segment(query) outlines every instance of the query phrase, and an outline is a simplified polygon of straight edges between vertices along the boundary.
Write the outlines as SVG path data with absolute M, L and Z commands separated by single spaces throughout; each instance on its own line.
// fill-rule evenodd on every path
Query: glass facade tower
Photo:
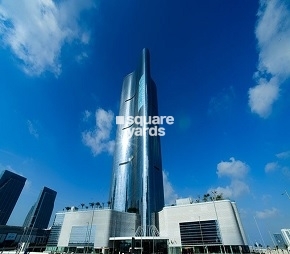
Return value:
M 23 227 L 46 229 L 48 226 L 52 213 L 54 207 L 54 203 L 57 193 L 57 192 L 49 188 L 45 187 L 44 187 L 40 194 L 38 199 L 36 203 L 33 205 L 28 213 L 24 222 Z
M 138 124 L 127 121 L 129 117 L 145 117 L 145 119 L 158 115 L 157 95 L 156 86 L 150 75 L 150 58 L 148 49 L 143 49 L 142 54 L 141 61 L 138 68 L 124 78 L 121 96 L 119 116 L 124 116 L 124 122 L 117 125 L 116 142 L 113 165 L 113 172 L 110 196 L 111 208 L 118 211 L 129 212 L 133 212 L 140 215 L 140 225 L 143 229 L 145 236 L 146 228 L 151 225 L 157 225 L 156 218 L 156 213 L 164 208 L 164 197 L 162 167 L 160 137 L 156 133 L 149 133 L 148 128 L 158 128 L 158 126 L 146 123 L 142 126 Z M 136 133 L 142 127 L 142 132 Z
M 6 225 L 7 222 L 14 208 L 23 188 L 26 180 L 26 178 L 14 173 L 7 170 L 4 170 L 1 175 L 0 178 L 0 225 Z

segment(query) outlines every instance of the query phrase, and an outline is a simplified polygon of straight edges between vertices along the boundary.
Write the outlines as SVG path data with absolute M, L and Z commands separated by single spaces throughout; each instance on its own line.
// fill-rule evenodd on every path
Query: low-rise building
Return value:
M 162 211 L 155 215 L 159 225 L 148 226 L 146 229 L 138 226 L 140 218 L 138 214 L 134 213 L 119 212 L 109 209 L 87 209 L 64 211 L 57 213 L 51 230 L 51 234 L 47 246 L 46 251 L 59 252 L 90 252 L 94 251 L 98 253 L 125 253 L 134 249 L 134 253 L 148 253 L 157 252 L 174 254 L 177 253 L 208 253 L 212 252 L 235 253 L 244 253 L 249 252 L 245 235 L 243 228 L 235 202 L 228 200 L 213 201 L 196 203 L 186 202 L 177 202 L 178 205 L 164 207 Z
M 285 243 L 289 248 L 290 244 L 290 229 L 281 229 L 281 233 L 285 242 Z
M 168 236 L 168 247 L 170 253 L 179 253 L 180 249 L 187 250 L 186 253 L 202 252 L 206 253 L 211 252 L 222 252 L 233 253 L 248 252 L 247 241 L 236 205 L 236 203 L 229 200 L 222 200 L 218 201 L 214 201 L 195 203 L 183 203 L 180 205 L 165 207 L 159 214 L 159 226 L 160 236 Z
M 0 249 L 3 251 L 15 250 L 22 251 L 26 248 L 28 252 L 32 251 L 40 252 L 45 250 L 50 233 L 50 229 L 41 229 L 25 227 L 17 226 L 0 225 Z

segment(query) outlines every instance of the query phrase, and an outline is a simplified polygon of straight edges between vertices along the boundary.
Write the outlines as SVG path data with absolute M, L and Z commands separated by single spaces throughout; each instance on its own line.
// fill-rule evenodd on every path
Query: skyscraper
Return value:
M 155 125 L 145 123 L 143 126 L 133 123 L 128 123 L 128 117 L 145 117 L 147 120 L 149 116 L 158 116 L 157 93 L 156 86 L 150 75 L 150 66 L 149 51 L 143 48 L 141 60 L 138 68 L 124 78 L 122 89 L 119 116 L 124 116 L 124 123 L 117 125 L 116 144 L 114 156 L 110 200 L 112 209 L 119 211 L 130 212 L 134 212 L 140 215 L 140 226 L 142 226 L 143 232 L 147 232 L 146 227 L 152 225 L 157 225 L 156 220 L 156 213 L 164 207 L 164 197 L 160 137 L 157 135 L 153 135 L 146 131 L 142 131 L 142 135 L 137 135 L 132 132 L 141 126 L 143 130 L 154 127 Z
M 6 225 L 7 222 L 14 208 L 23 188 L 26 180 L 26 178 L 14 173 L 7 170 L 4 170 L 1 175 L 0 180 L 0 225 Z
M 51 217 L 57 192 L 49 188 L 45 187 L 44 187 L 39 196 L 37 201 L 31 208 L 27 215 L 23 225 L 25 227 L 34 228 L 38 228 L 43 229 L 47 228 Z

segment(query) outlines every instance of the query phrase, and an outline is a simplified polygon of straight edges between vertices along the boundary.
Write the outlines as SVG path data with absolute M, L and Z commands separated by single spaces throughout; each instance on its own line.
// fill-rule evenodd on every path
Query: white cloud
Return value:
M 289 46 L 290 38 L 290 5 L 286 3 L 288 1 L 271 0 L 273 1 L 260 1 L 260 8 L 258 14 L 258 21 L 256 29 L 256 35 L 258 42 L 258 46 L 260 50 L 258 72 L 265 72 L 269 73 L 273 75 L 284 76 L 290 76 L 290 64 L 289 66 L 290 56 Z
M 62 48 L 66 43 L 70 43 L 77 41 L 82 44 L 89 44 L 90 33 L 83 28 L 78 21 L 82 11 L 94 7 L 93 1 L 89 0 L 79 1 L 75 0 L 67 1 L 59 1 L 56 3 L 52 0 L 24 0 L 20 1 L 2 0 L 0 8 L 0 38 L 3 44 L 9 47 L 16 57 L 20 60 L 20 64 L 25 73 L 32 75 L 39 75 L 47 70 L 58 76 L 61 72 L 61 67 L 60 56 Z
M 246 194 L 250 192 L 249 186 L 244 182 L 240 180 L 232 180 L 229 186 L 223 187 L 218 187 L 214 189 L 209 190 L 208 192 L 211 193 L 211 191 L 215 191 L 218 193 L 222 193 L 222 196 L 225 198 L 235 198 L 244 194 Z
M 165 204 L 175 204 L 176 200 L 178 197 L 178 196 L 174 190 L 171 183 L 170 182 L 168 178 L 168 173 L 164 171 L 163 172 L 163 180 L 164 192 Z
M 290 158 L 290 151 L 287 151 L 283 152 L 276 154 L 276 157 L 280 159 L 286 159 Z
M 281 88 L 281 84 L 288 78 L 290 77 L 290 52 L 289 48 L 290 40 L 290 5 L 285 1 L 271 0 L 273 1 L 260 1 L 260 7 L 258 13 L 258 19 L 256 29 L 256 37 L 258 42 L 259 56 L 258 70 L 255 74 L 255 78 L 257 82 L 256 86 L 249 89 L 249 105 L 252 112 L 257 114 L 261 117 L 266 118 L 271 114 L 273 103 L 278 99 Z
M 277 215 L 278 211 L 276 208 L 271 208 L 273 209 L 266 209 L 262 211 L 256 211 L 256 217 L 260 219 L 264 219 L 272 217 L 275 217 Z
M 275 171 L 281 168 L 279 164 L 277 163 L 279 162 L 269 162 L 271 163 L 267 163 L 265 167 L 265 172 L 268 173 L 274 171 Z
M 86 110 L 85 110 L 83 114 L 83 120 L 84 122 L 88 121 L 89 117 L 90 118 L 92 114 L 90 111 Z
M 214 189 L 210 189 L 209 192 L 215 191 L 218 193 L 222 193 L 223 197 L 228 198 L 235 198 L 244 194 L 250 193 L 250 189 L 245 179 L 249 171 L 249 166 L 245 163 L 239 160 L 235 160 L 232 156 L 228 161 L 223 161 L 217 164 L 217 173 L 218 177 L 226 177 L 230 178 L 230 183 L 228 186 L 222 187 L 220 186 Z
M 7 170 L 11 172 L 26 178 L 22 173 L 18 172 L 13 168 L 9 165 L 7 165 L 5 166 L 0 163 L 0 173 L 5 170 Z M 26 179 L 24 187 L 24 189 L 29 189 L 31 186 L 31 181 L 27 179 Z
M 282 172 L 284 176 L 290 179 L 290 168 L 286 166 L 282 168 Z
M 90 40 L 90 33 L 88 32 L 84 32 L 81 37 L 81 42 L 84 44 L 89 44 Z
M 80 54 L 75 57 L 75 58 L 78 63 L 82 63 L 87 57 L 88 59 L 88 54 L 85 52 L 81 52 Z
M 84 144 L 90 148 L 94 156 L 96 156 L 101 153 L 103 152 L 107 152 L 111 154 L 113 153 L 114 149 L 115 142 L 112 140 L 110 140 L 110 136 L 113 125 L 114 115 L 112 111 L 105 111 L 104 109 L 98 108 L 100 109 L 97 109 L 95 114 L 96 122 L 93 130 L 87 131 L 82 132 L 82 139 Z
M 249 89 L 249 105 L 253 113 L 257 113 L 260 117 L 266 118 L 271 114 L 272 110 L 272 104 L 278 99 L 279 95 L 279 87 L 277 83 L 275 78 L 273 78 L 269 81 L 264 80 L 266 79 L 262 79 L 258 82 L 260 83 L 254 87 Z
M 217 164 L 217 173 L 219 177 L 226 176 L 230 177 L 231 178 L 244 178 L 246 175 L 249 169 L 249 166 L 245 163 L 241 161 L 237 160 L 235 160 L 232 156 L 228 162 L 223 161 Z
M 279 153 L 275 155 L 278 159 L 278 161 L 274 162 L 270 162 L 265 165 L 265 172 L 267 173 L 277 171 L 279 170 L 281 172 L 287 177 L 289 177 L 289 169 L 288 167 L 283 165 L 283 160 L 286 160 L 290 158 L 290 151 L 286 151 Z
M 233 197 L 241 196 L 242 195 L 250 192 L 249 186 L 244 182 L 239 180 L 233 180 L 231 183 L 230 187 L 231 187 L 233 191 L 232 194 L 233 192 Z
M 29 133 L 37 139 L 39 138 L 39 135 L 37 130 L 32 122 L 33 121 L 27 120 L 27 124 Z

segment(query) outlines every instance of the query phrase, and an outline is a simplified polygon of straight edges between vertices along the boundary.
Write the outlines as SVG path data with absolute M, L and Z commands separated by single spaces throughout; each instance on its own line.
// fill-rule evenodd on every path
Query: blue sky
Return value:
M 114 118 L 118 115 L 120 95 L 123 77 L 135 69 L 143 47 L 149 48 L 151 55 L 151 74 L 157 85 L 160 115 L 175 117 L 174 125 L 166 126 L 166 135 L 161 138 L 166 201 L 169 205 L 177 198 L 191 197 L 195 199 L 200 195 L 216 190 L 237 203 L 249 242 L 257 241 L 272 244 L 269 233 L 279 232 L 281 228 L 290 228 L 290 199 L 281 193 L 290 192 L 290 123 L 289 119 L 290 69 L 290 6 L 288 1 L 254 1 L 250 0 L 198 1 L 184 0 L 180 2 L 147 0 L 105 1 L 0 0 L 0 170 L 8 169 L 28 178 L 26 185 L 9 221 L 9 225 L 21 225 L 44 185 L 58 191 L 55 207 L 55 212 L 67 206 L 77 206 L 83 203 L 95 202 L 106 203 L 108 199 L 112 166 L 112 154 L 116 128 Z M 262 233 L 261 240 L 254 217 Z

